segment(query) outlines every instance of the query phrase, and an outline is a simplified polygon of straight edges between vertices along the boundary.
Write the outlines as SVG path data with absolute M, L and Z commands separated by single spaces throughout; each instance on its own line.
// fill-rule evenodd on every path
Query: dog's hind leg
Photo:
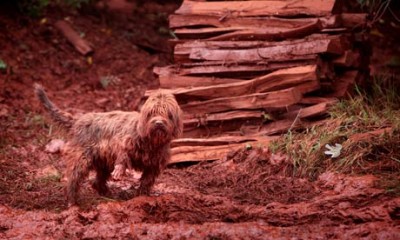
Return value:
M 95 161 L 94 168 L 96 171 L 96 179 L 92 186 L 100 195 L 104 196 L 108 194 L 109 192 L 109 190 L 107 186 L 107 181 L 111 175 L 111 172 L 107 165 L 107 162 L 105 161 L 101 161 L 99 158 L 98 161 Z
M 66 188 L 67 194 L 67 200 L 69 205 L 76 205 L 77 197 L 78 192 L 80 187 L 81 181 L 88 175 L 92 162 L 91 156 L 84 152 L 82 149 L 74 148 L 74 150 L 68 153 L 67 157 L 69 162 L 68 177 L 67 190 Z

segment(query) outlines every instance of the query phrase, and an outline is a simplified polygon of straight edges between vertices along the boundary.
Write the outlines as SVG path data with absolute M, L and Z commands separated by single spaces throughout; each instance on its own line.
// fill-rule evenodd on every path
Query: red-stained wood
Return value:
M 198 41 L 200 40 L 191 41 L 177 42 L 174 48 L 174 58 L 176 62 L 189 62 L 191 61 L 189 57 L 193 52 L 204 50 L 223 50 L 227 51 L 232 50 L 247 50 L 249 49 L 253 51 L 260 49 L 265 49 L 265 51 L 271 51 L 269 58 L 264 56 L 261 61 L 271 61 L 286 60 L 302 58 L 305 56 L 312 56 L 316 54 L 311 54 L 305 53 L 303 48 L 303 53 L 295 55 L 296 54 L 283 54 L 286 52 L 275 52 L 278 50 L 284 51 L 289 50 L 296 46 L 300 47 L 306 44 L 310 45 L 310 43 L 317 44 L 322 41 L 332 40 L 339 41 L 341 48 L 347 49 L 349 47 L 347 43 L 347 37 L 339 35 L 314 34 L 307 37 L 300 39 L 289 40 L 276 42 L 272 41 Z M 260 61 L 260 57 L 252 60 L 237 58 L 232 61 L 240 63 L 241 62 Z M 311 52 L 321 53 L 321 51 L 312 50 Z M 229 59 L 221 59 L 221 61 L 229 61 Z
M 296 88 L 289 88 L 283 90 L 264 93 L 258 93 L 246 95 L 237 96 L 233 97 L 224 97 L 212 99 L 204 101 L 195 102 L 191 102 L 181 105 L 182 110 L 187 113 L 198 114 L 209 113 L 222 112 L 231 110 L 248 109 L 281 109 L 294 104 L 300 101 L 302 97 L 301 92 Z
M 239 59 L 242 61 L 259 61 L 273 59 L 289 59 L 294 56 L 305 55 L 319 54 L 323 53 L 335 55 L 342 55 L 347 48 L 339 36 L 333 39 L 321 39 L 288 45 L 278 45 L 271 47 L 266 47 L 246 49 L 222 49 L 200 48 L 194 48 L 190 50 L 189 59 L 199 61 L 234 61 Z
M 302 26 L 295 28 L 288 29 L 280 28 L 272 28 L 244 29 L 240 29 L 226 33 L 216 36 L 207 39 L 213 41 L 232 40 L 281 40 L 293 38 L 300 38 L 316 33 L 320 32 L 323 28 L 322 23 L 318 19 L 314 21 Z
M 248 94 L 265 92 L 288 88 L 296 86 L 298 87 L 301 94 L 317 90 L 319 86 L 316 69 L 317 69 L 316 65 L 308 65 L 286 69 L 282 69 L 254 79 L 245 81 L 201 87 L 172 89 L 171 91 L 180 103 L 191 99 L 198 100 L 209 99 L 232 96 L 238 96 Z M 149 96 L 152 92 L 152 90 L 146 91 L 145 96 Z
M 231 79 L 238 79 L 236 80 L 254 78 L 269 73 L 276 70 L 290 68 L 307 65 L 315 65 L 319 63 L 318 55 L 304 55 L 289 59 L 280 59 L 268 61 L 253 61 L 245 62 L 223 61 L 211 61 L 196 63 L 187 63 L 172 65 L 154 69 L 155 73 L 160 76 L 160 82 L 162 88 L 165 79 L 161 79 L 163 77 L 174 75 L 183 76 L 189 76 L 196 77 L 194 76 L 213 77 Z M 168 83 L 169 88 L 174 86 L 174 80 Z M 187 86 L 194 86 L 190 81 L 186 82 Z M 175 87 L 182 87 L 182 83 L 178 82 Z M 226 80 L 225 83 L 229 83 Z
M 333 97 L 342 98 L 350 96 L 356 82 L 357 77 L 359 73 L 357 70 L 351 70 L 353 71 L 348 71 L 343 74 L 344 75 L 338 76 L 336 80 L 332 86 L 333 93 L 326 95 L 329 97 Z
M 70 25 L 69 23 L 63 20 L 60 20 L 55 23 L 55 27 L 59 30 L 61 31 L 61 32 L 65 37 L 75 48 L 79 53 L 85 56 L 93 52 L 93 49 L 87 41 L 82 38 L 81 37 Z
M 329 103 L 324 103 L 326 102 L 317 104 L 307 107 L 300 108 L 300 109 L 288 112 L 282 115 L 283 118 L 291 119 L 296 118 L 305 118 L 319 116 L 326 114 L 329 107 Z
M 285 30 L 297 28 L 304 26 L 319 20 L 321 23 L 323 28 L 333 28 L 340 27 L 341 16 L 336 15 L 317 18 L 287 18 L 265 17 L 258 16 L 254 17 L 233 17 L 231 16 L 221 21 L 218 16 L 200 15 L 183 15 L 173 14 L 169 16 L 169 27 L 173 29 L 186 28 L 198 29 L 210 27 L 219 28 L 238 27 L 252 29 L 270 28 L 276 30 L 278 29 Z
M 175 14 L 186 15 L 203 15 L 216 16 L 220 17 L 220 22 L 231 16 L 238 17 L 265 16 L 279 16 L 292 17 L 301 15 L 316 16 L 326 16 L 332 14 L 334 9 L 335 0 L 300 0 L 278 1 L 229 1 L 207 2 L 198 2 L 185 0 Z
M 355 51 L 347 50 L 349 51 L 345 51 L 345 52 L 342 56 L 338 57 L 331 62 L 336 66 L 344 67 L 348 68 L 355 67 L 359 67 L 360 65 L 360 53 L 356 51 Z
M 358 28 L 362 28 L 366 26 L 367 22 L 367 18 L 368 14 L 362 13 L 344 13 L 340 15 L 339 20 L 341 22 L 341 26 L 352 30 Z
M 236 151 L 242 148 L 245 148 L 250 146 L 255 147 L 264 146 L 268 146 L 272 140 L 269 138 L 262 138 L 258 137 L 256 141 L 251 141 L 240 143 L 236 143 L 228 144 L 213 146 L 202 146 L 204 145 L 196 146 L 186 146 L 176 147 L 171 149 L 171 159 L 168 163 L 169 165 L 178 163 L 187 162 L 212 161 L 215 160 L 220 160 L 227 156 L 228 153 L 231 152 Z
M 223 84 L 230 83 L 240 82 L 244 80 L 229 78 L 204 77 L 186 76 L 182 76 L 177 74 L 171 73 L 167 74 L 163 74 L 159 75 L 160 87 L 163 88 L 169 89 L 174 88 L 183 88 L 190 87 L 188 88 L 207 86 Z
M 246 142 L 254 142 L 259 141 L 264 142 L 268 140 L 274 140 L 278 138 L 277 136 L 265 137 L 240 136 L 221 136 L 223 137 L 207 138 L 180 138 L 172 141 L 171 146 L 171 148 L 173 148 L 185 146 L 214 146 L 230 144 L 238 144 Z

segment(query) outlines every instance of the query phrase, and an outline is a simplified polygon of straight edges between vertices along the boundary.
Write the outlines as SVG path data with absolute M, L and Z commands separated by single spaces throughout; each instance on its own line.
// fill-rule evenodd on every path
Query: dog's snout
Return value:
M 155 123 L 156 126 L 163 126 L 164 124 L 162 120 L 156 120 Z

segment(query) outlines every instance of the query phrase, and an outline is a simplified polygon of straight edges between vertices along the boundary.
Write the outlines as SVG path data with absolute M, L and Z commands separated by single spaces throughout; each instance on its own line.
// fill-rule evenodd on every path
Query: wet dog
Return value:
M 49 100 L 42 86 L 35 84 L 35 92 L 38 98 L 50 114 L 52 119 L 69 130 L 71 138 L 63 153 L 68 165 L 67 172 L 67 197 L 69 205 L 76 205 L 77 195 L 81 183 L 91 170 L 96 170 L 96 178 L 92 186 L 101 195 L 108 194 L 107 180 L 112 176 L 118 178 L 124 173 L 127 167 L 142 171 L 138 195 L 148 195 L 154 183 L 156 178 L 165 167 L 170 158 L 170 144 L 173 139 L 179 137 L 183 130 L 182 112 L 174 96 L 166 91 L 159 90 L 150 96 L 143 105 L 140 112 L 128 112 L 120 111 L 87 113 L 79 117 L 74 116 L 60 109 Z

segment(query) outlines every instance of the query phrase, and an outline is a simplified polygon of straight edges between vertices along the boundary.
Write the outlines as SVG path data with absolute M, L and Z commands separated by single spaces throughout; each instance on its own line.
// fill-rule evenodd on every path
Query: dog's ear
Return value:
M 183 113 L 178 104 L 177 103 L 176 109 L 176 113 L 174 114 L 175 118 L 175 127 L 173 131 L 173 137 L 174 139 L 178 138 L 182 135 L 183 131 Z
M 137 132 L 141 138 L 144 138 L 146 134 L 145 123 L 145 119 L 144 121 L 143 116 L 140 116 L 138 119 L 137 128 Z

